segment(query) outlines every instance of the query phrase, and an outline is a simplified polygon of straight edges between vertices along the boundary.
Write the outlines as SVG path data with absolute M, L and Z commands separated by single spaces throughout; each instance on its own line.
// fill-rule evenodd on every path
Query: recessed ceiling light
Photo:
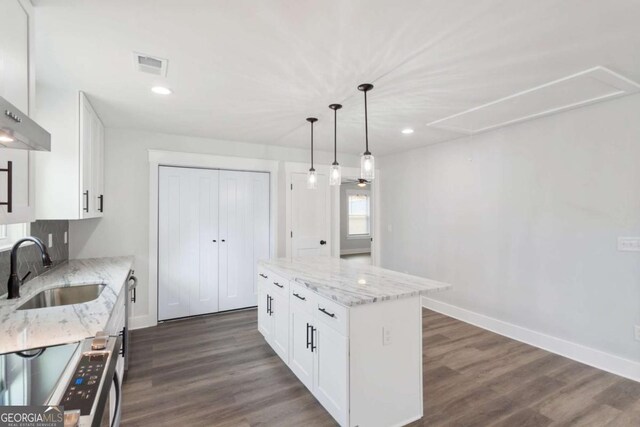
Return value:
M 414 130 L 410 128 L 406 128 L 402 130 L 402 133 L 405 134 L 410 134 L 414 133 Z
M 168 88 L 161 86 L 155 86 L 151 89 L 154 93 L 162 95 L 167 95 L 172 94 L 172 91 Z
M 14 138 L 4 135 L 0 135 L 0 142 L 4 142 L 8 143 L 9 142 L 13 142 L 14 140 Z

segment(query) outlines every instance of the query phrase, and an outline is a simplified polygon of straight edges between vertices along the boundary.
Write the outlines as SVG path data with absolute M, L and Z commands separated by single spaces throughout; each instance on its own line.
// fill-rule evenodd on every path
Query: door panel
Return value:
M 160 167 L 159 178 L 159 230 L 158 241 L 159 247 L 158 270 L 158 319 L 163 320 L 188 316 L 190 312 L 189 303 L 190 296 L 188 291 L 193 280 L 196 264 L 193 237 L 194 215 L 187 202 L 191 199 L 192 191 L 192 175 L 189 169 Z
M 291 324 L 290 331 L 291 331 L 289 352 L 290 358 L 289 365 L 291 369 L 305 386 L 310 390 L 313 390 L 313 354 L 311 348 L 307 346 L 309 336 L 308 327 L 313 324 L 313 319 L 310 314 L 300 309 L 292 308 L 290 318 Z
M 197 214 L 195 239 L 198 239 L 197 251 L 199 273 L 191 288 L 190 315 L 206 314 L 218 311 L 218 249 L 219 245 L 218 232 L 218 196 L 219 174 L 218 170 L 194 169 L 194 189 L 197 194 L 191 208 L 196 210 Z
M 104 206 L 104 202 L 101 198 L 104 192 L 104 128 L 102 123 L 95 112 L 92 117 L 91 130 L 92 137 L 91 144 L 92 144 L 91 151 L 92 161 L 91 165 L 92 179 L 92 183 L 91 208 L 93 216 L 104 216 L 101 210 Z
M 316 345 L 314 363 L 314 386 L 313 393 L 321 403 L 341 425 L 347 425 L 347 409 L 348 381 L 349 376 L 348 367 L 348 339 L 322 323 L 316 322 L 317 329 L 315 336 Z
M 18 0 L 0 0 L 0 17 L 2 17 L 2 25 L 0 25 L 0 95 L 20 110 L 23 114 L 30 114 L 29 107 L 29 48 L 28 44 L 29 38 L 28 32 L 29 28 L 28 16 Z
M 289 318 L 289 309 L 288 294 L 284 295 L 280 293 L 269 294 L 272 297 L 271 302 L 271 308 L 273 320 L 272 346 L 278 355 L 282 358 L 285 363 L 288 363 L 289 341 L 289 329 L 290 325 Z
M 271 341 L 272 327 L 272 317 L 270 316 L 268 308 L 269 304 L 269 296 L 267 292 L 263 289 L 259 289 L 258 296 L 258 329 L 262 334 L 267 341 Z
M 218 208 L 218 180 L 219 172 L 215 170 L 160 167 L 159 196 L 159 269 L 158 292 L 159 320 L 209 313 L 218 311 L 218 244 L 217 240 Z
M 89 218 L 94 216 L 95 205 L 94 201 L 93 180 L 93 172 L 92 167 L 94 146 L 93 141 L 95 134 L 95 114 L 84 94 L 80 92 L 80 145 L 81 167 L 81 173 L 80 218 Z
M 220 310 L 229 310 L 257 305 L 257 260 L 269 258 L 269 175 L 265 173 L 251 172 L 220 171 L 219 213 L 220 247 L 220 292 L 219 296 Z
M 8 206 L 4 205 L 0 205 L 0 224 L 5 224 L 31 222 L 33 219 L 33 207 L 29 198 L 30 168 L 32 167 L 29 156 L 29 151 L 25 150 L 7 149 L 2 148 L 0 151 L 0 169 L 8 169 L 8 162 L 12 161 L 12 190 L 11 192 L 12 212 L 8 213 Z M 8 171 L 2 171 L 0 174 L 0 202 L 7 202 L 9 197 L 8 188 Z
M 303 173 L 292 173 L 292 195 L 291 199 L 292 243 L 292 257 L 324 255 L 330 255 L 330 205 L 328 179 L 325 175 L 318 175 L 317 188 L 312 190 L 307 188 L 307 175 Z

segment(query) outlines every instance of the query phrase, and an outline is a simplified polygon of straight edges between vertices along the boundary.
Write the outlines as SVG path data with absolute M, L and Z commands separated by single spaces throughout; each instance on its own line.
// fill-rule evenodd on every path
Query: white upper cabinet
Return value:
M 0 0 L 0 16 L 2 20 L 0 27 L 0 95 L 24 113 L 30 115 L 30 98 L 33 81 L 33 74 L 30 69 L 31 64 L 30 57 L 30 5 L 27 1 L 11 0 Z M 32 155 L 29 151 L 4 148 L 0 148 L 0 224 L 24 223 L 35 220 L 34 165 L 32 159 Z
M 34 152 L 38 163 L 36 174 L 36 183 L 37 219 L 82 219 L 102 217 L 108 203 L 104 196 L 104 126 L 88 98 L 82 91 L 62 91 L 56 88 L 44 86 L 39 88 L 36 118 L 41 125 L 51 133 L 51 152 Z
M 88 218 L 101 217 L 104 210 L 103 177 L 104 149 L 104 126 L 84 93 L 80 92 L 79 96 L 80 114 L 79 120 L 80 126 L 80 169 L 81 195 L 82 199 L 80 215 L 81 219 Z
M 2 19 L 2 25 L 0 25 L 0 95 L 7 100 L 25 114 L 29 114 L 29 16 L 19 0 L 0 0 L 0 15 Z

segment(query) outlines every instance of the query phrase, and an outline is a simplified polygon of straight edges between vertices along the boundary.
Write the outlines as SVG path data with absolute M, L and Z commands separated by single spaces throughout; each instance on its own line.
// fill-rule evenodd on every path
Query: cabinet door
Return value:
M 313 358 L 314 354 L 311 347 L 311 337 L 313 322 L 312 316 L 307 312 L 299 308 L 293 308 L 292 305 L 290 319 L 289 366 L 299 379 L 309 390 L 313 391 Z
M 79 103 L 80 113 L 79 117 L 80 123 L 80 138 L 79 142 L 80 146 L 80 196 L 81 200 L 80 207 L 80 218 L 90 218 L 94 216 L 94 201 L 92 163 L 92 153 L 94 132 L 93 128 L 95 125 L 94 111 L 84 94 L 80 91 L 79 98 Z
M 288 363 L 289 355 L 289 329 L 290 325 L 289 320 L 289 306 L 288 295 L 283 295 L 279 293 L 271 293 L 271 314 L 273 318 L 273 332 L 271 344 L 278 355 L 282 358 L 285 363 Z
M 219 227 L 220 233 L 220 293 L 219 298 L 221 311 L 253 306 L 257 305 L 257 262 L 261 259 L 269 259 L 269 174 L 253 172 L 220 171 Z
M 0 207 L 0 224 L 7 224 L 31 222 L 35 219 L 35 213 L 32 196 L 31 173 L 30 152 L 26 150 L 4 149 L 0 150 L 0 202 L 3 203 Z M 9 210 L 8 202 L 11 202 L 11 213 Z
M 270 297 L 268 293 L 261 287 L 258 294 L 258 328 L 259 332 L 263 335 L 265 339 L 269 342 L 271 341 L 272 328 L 273 320 L 269 313 Z
M 0 95 L 6 99 L 25 114 L 29 114 L 29 37 L 28 32 L 29 28 L 28 15 L 18 0 L 0 0 L 0 17 L 2 17 L 2 25 L 0 25 Z
M 323 323 L 316 322 L 316 330 L 314 338 L 316 347 L 314 354 L 314 380 L 313 393 L 318 400 L 341 425 L 347 425 L 348 412 L 347 408 L 348 382 L 349 375 L 348 368 L 348 339 Z
M 104 206 L 104 126 L 95 112 L 92 116 L 91 133 L 92 137 L 91 148 L 92 163 L 91 167 L 92 171 L 92 214 L 95 218 L 103 216 Z

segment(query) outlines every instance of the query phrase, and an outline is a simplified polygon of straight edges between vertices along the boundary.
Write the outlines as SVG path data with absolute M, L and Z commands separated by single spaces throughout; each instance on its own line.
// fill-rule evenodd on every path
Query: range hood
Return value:
M 19 149 L 42 151 L 50 151 L 51 147 L 51 136 L 48 132 L 6 100 L 0 96 L 0 147 Z

